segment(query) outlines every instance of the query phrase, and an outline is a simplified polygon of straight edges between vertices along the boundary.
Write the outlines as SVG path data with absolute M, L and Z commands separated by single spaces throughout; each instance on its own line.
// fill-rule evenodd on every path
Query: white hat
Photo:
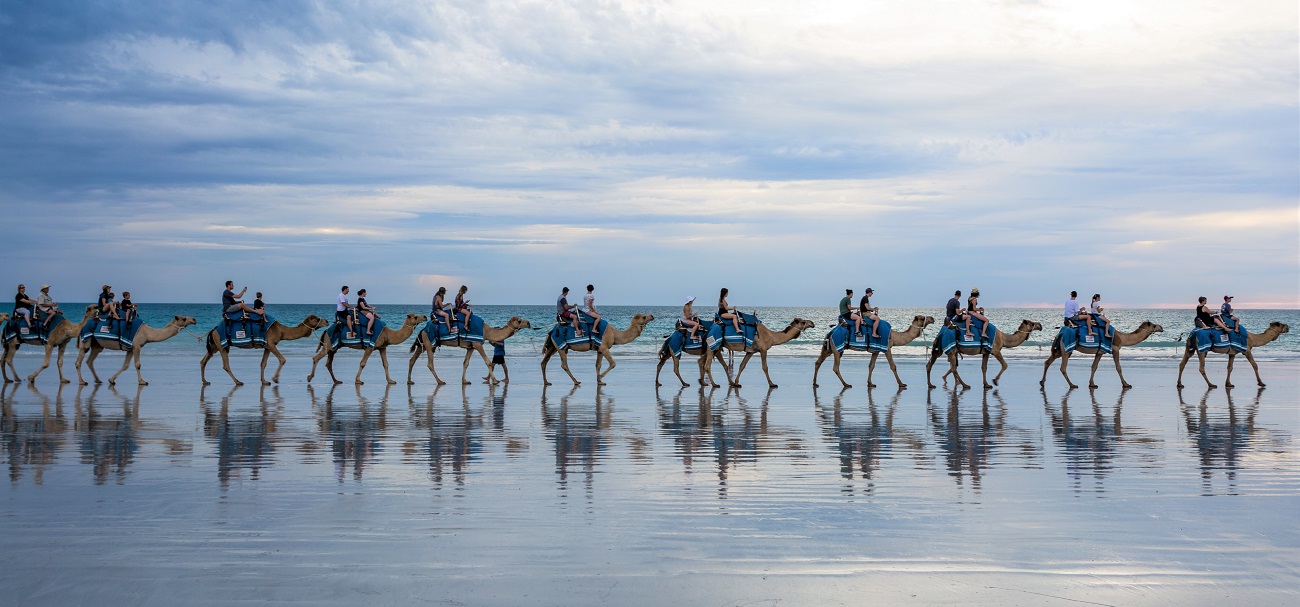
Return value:
M 685 301 L 683 305 L 689 304 L 695 300 L 695 296 L 688 296 Z
M 50 285 L 48 284 L 43 284 L 40 286 L 40 290 L 43 291 L 50 288 Z

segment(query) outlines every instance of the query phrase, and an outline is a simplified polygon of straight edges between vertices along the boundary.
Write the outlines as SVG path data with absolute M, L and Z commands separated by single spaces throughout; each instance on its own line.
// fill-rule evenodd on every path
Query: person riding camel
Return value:
M 247 290 L 246 286 L 237 294 L 233 291 L 234 281 L 228 279 L 225 283 L 225 289 L 222 295 L 222 307 L 225 314 L 243 313 L 256 314 L 256 310 L 243 302 L 242 299 Z
M 564 324 L 572 324 L 574 319 L 574 310 L 579 306 L 576 304 L 569 304 L 567 300 L 567 296 L 570 290 L 567 286 L 562 288 L 562 291 L 556 302 L 557 322 Z
M 124 291 L 122 299 L 118 306 L 120 312 L 122 316 L 122 320 L 129 323 L 133 320 L 136 315 L 136 304 L 131 299 L 131 293 L 128 291 Z
M 1230 331 L 1224 323 L 1219 313 L 1211 310 L 1206 297 L 1202 296 L 1198 298 L 1198 305 L 1196 309 L 1196 321 L 1204 328 L 1208 329 L 1217 328 L 1222 330 L 1226 333 Z
M 436 319 L 441 318 L 442 322 L 448 326 L 449 333 L 455 333 L 455 325 L 444 301 L 446 291 L 446 287 L 439 287 L 433 299 L 431 306 L 431 317 Z
M 723 320 L 731 320 L 734 328 L 737 334 L 741 334 L 740 319 L 740 312 L 735 308 L 730 306 L 726 298 L 729 292 L 727 288 L 723 287 L 720 291 L 718 303 L 718 317 Z
M 103 285 L 97 303 L 97 308 L 100 318 L 120 320 L 117 303 L 114 300 L 114 295 L 111 290 L 111 286 L 107 284 Z
M 693 306 L 694 296 L 688 296 L 683 305 L 682 316 L 680 320 L 681 325 L 688 328 L 688 339 L 695 342 L 700 323 L 697 316 L 693 310 Z
M 36 308 L 39 316 L 43 317 L 43 326 L 48 327 L 54 317 L 61 313 L 58 307 L 58 302 L 54 301 L 49 293 L 50 288 L 50 284 L 42 284 L 36 300 Z
M 25 285 L 19 284 L 17 288 L 17 293 L 15 299 L 15 304 L 12 317 L 25 316 L 29 327 L 35 325 L 35 320 L 33 313 L 37 302 L 28 298 L 25 289 Z
M 453 312 L 464 314 L 465 318 L 463 325 L 464 330 L 468 333 L 470 326 L 470 322 L 471 312 L 470 301 L 464 298 L 468 290 L 467 285 L 462 285 L 459 290 L 454 302 Z
M 861 334 L 861 322 L 862 318 L 856 309 L 852 308 L 852 299 L 854 292 L 852 289 L 845 289 L 845 296 L 839 301 L 839 316 L 840 320 L 846 323 L 852 322 L 854 327 L 854 334 Z
M 360 314 L 368 320 L 366 331 L 367 335 L 373 334 L 373 326 L 376 319 L 380 318 L 376 308 L 368 303 L 365 297 L 367 292 L 365 288 L 358 290 L 358 298 L 356 308 Z
M 335 322 L 339 324 L 346 324 L 348 334 L 353 333 L 353 322 L 352 315 L 348 311 L 356 307 L 348 302 L 349 286 L 343 285 L 337 299 Z
M 1113 328 L 1108 317 L 1104 315 L 1104 308 L 1101 304 L 1101 294 L 1094 294 L 1090 306 L 1089 314 L 1090 320 L 1094 318 L 1099 319 L 1105 323 L 1107 331 L 1106 338 L 1113 338 Z
M 1091 337 L 1095 335 L 1093 317 L 1089 314 L 1083 313 L 1077 300 L 1077 291 L 1070 291 L 1070 299 L 1065 302 L 1063 313 L 1063 323 L 1067 326 L 1078 326 L 1074 323 L 1084 323 L 1086 327 L 1088 336 Z
M 592 318 L 591 326 L 593 332 L 596 331 L 601 320 L 601 316 L 595 306 L 594 285 L 588 284 L 586 287 L 586 293 L 583 299 L 583 307 L 582 312 Z M 580 327 L 576 333 L 581 336 Z
M 980 293 L 978 288 L 972 288 L 967 304 L 965 330 L 967 342 L 973 339 L 971 327 L 972 319 L 978 319 L 982 322 L 981 339 L 988 339 L 987 331 L 988 327 L 988 319 L 983 315 L 984 309 L 979 304 L 978 300 Z
M 878 308 L 870 305 L 869 298 L 875 291 L 869 287 L 864 291 L 864 295 L 860 301 L 858 314 L 860 318 L 872 320 L 872 339 L 880 339 L 878 328 L 880 323 L 880 319 L 878 313 Z

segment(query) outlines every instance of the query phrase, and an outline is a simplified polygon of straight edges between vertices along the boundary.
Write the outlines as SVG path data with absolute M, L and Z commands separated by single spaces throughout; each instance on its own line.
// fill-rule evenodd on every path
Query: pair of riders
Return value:
M 261 292 L 257 292 L 253 306 L 249 307 L 242 299 L 247 290 L 246 286 L 238 293 L 233 292 L 234 281 L 228 279 L 225 283 L 225 289 L 222 295 L 222 309 L 224 314 L 260 315 L 264 323 L 265 317 L 265 310 Z M 129 292 L 125 295 L 129 297 Z
M 352 333 L 354 329 L 354 317 L 350 310 L 354 310 L 368 321 L 365 330 L 366 334 L 372 334 L 375 320 L 380 318 L 376 308 L 368 303 L 365 297 L 367 293 L 366 289 L 360 289 L 357 293 L 358 297 L 356 305 L 349 303 L 348 298 L 350 287 L 343 284 L 336 303 L 336 324 L 346 324 L 348 333 Z
M 1095 336 L 1095 328 L 1097 319 L 1103 320 L 1107 328 L 1107 333 L 1106 337 L 1111 338 L 1114 330 L 1108 318 L 1104 314 L 1104 308 L 1101 304 L 1101 294 L 1094 294 L 1088 309 L 1082 309 L 1077 300 L 1077 291 L 1071 291 L 1069 300 L 1065 301 L 1063 313 L 1063 325 L 1070 327 L 1078 327 L 1080 322 L 1086 326 L 1088 336 Z
M 104 284 L 97 300 L 97 309 L 99 317 L 103 319 L 123 320 L 129 322 L 136 316 L 136 305 L 132 302 L 130 291 L 124 291 L 121 302 L 114 301 L 115 296 L 110 285 Z
M 1227 333 L 1233 332 L 1225 325 L 1224 318 L 1232 319 L 1235 327 L 1240 327 L 1237 317 L 1232 314 L 1233 310 L 1231 303 L 1233 296 L 1225 294 L 1223 303 L 1219 311 L 1215 312 L 1207 302 L 1207 298 L 1203 296 L 1198 298 L 1198 305 L 1196 309 L 1195 322 L 1198 327 L 1208 329 L 1217 328 Z
M 54 301 L 49 294 L 50 285 L 46 284 L 41 285 L 40 293 L 35 301 L 27 297 L 25 285 L 19 284 L 17 289 L 13 317 L 24 316 L 29 326 L 34 326 L 35 322 L 40 321 L 43 328 L 47 328 L 55 316 L 59 314 L 58 303 Z
M 682 317 L 678 320 L 678 326 L 686 329 L 690 340 L 695 342 L 701 324 L 693 309 L 694 296 L 688 296 L 683 305 Z M 730 320 L 736 332 L 741 333 L 740 319 L 741 315 L 737 308 L 730 305 L 727 301 L 728 289 L 724 287 L 720 291 L 718 302 L 718 308 L 716 316 L 719 320 Z
M 954 328 L 959 324 L 964 324 L 965 336 L 965 341 L 973 341 L 973 335 L 971 327 L 972 319 L 982 321 L 981 339 L 988 339 L 987 331 L 989 324 L 983 308 L 979 304 L 980 293 L 978 288 L 972 288 L 970 295 L 967 300 L 966 308 L 962 310 L 960 298 L 963 292 L 959 290 L 954 292 L 954 296 L 947 302 L 945 313 L 945 322 Z
M 464 298 L 469 288 L 465 285 L 461 285 L 451 307 L 446 306 L 444 300 L 447 289 L 440 286 L 433 299 L 431 306 L 431 315 L 435 320 L 439 319 L 448 326 L 450 334 L 458 333 L 454 319 L 454 315 L 459 313 L 464 315 L 463 329 L 468 333 L 470 324 L 471 308 L 469 300 Z
M 577 318 L 574 311 L 578 309 L 579 305 L 568 303 L 567 297 L 570 289 L 564 286 L 561 293 L 556 302 L 557 321 L 562 325 L 573 325 L 575 329 L 575 336 L 581 337 L 583 333 L 581 327 L 581 323 L 576 322 Z M 583 300 L 581 312 L 592 318 L 592 323 L 593 330 L 598 326 L 602 318 L 595 305 L 594 285 L 588 283 Z
M 857 309 L 852 308 L 852 297 L 855 292 L 851 289 L 845 289 L 845 296 L 840 300 L 839 307 L 840 320 L 846 324 L 852 323 L 855 335 L 863 335 L 862 325 L 864 319 L 872 320 L 872 338 L 876 339 L 880 337 L 878 330 L 880 321 L 877 307 L 870 306 L 869 298 L 875 291 L 869 287 L 864 291 L 864 295 L 860 300 Z

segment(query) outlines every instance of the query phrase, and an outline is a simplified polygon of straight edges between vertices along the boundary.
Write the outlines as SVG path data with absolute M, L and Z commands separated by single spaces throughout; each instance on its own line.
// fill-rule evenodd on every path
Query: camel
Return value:
M 403 342 L 414 332 L 415 328 L 426 322 L 427 316 L 420 314 L 407 314 L 404 322 L 400 329 L 396 330 L 386 326 L 375 341 L 375 348 L 364 348 L 360 345 L 342 347 L 365 350 L 359 366 L 355 381 L 356 385 L 362 385 L 361 374 L 366 364 L 368 359 L 375 350 L 379 352 L 388 384 L 397 384 L 389 375 L 389 367 L 386 355 L 386 347 Z M 336 351 L 330 348 L 329 330 L 322 334 L 316 353 L 313 357 L 313 367 L 307 378 L 309 384 L 314 377 L 317 364 L 323 358 L 327 358 L 325 366 L 335 384 L 343 383 L 335 377 L 332 369 L 332 365 Z
M 892 331 L 887 349 L 885 353 L 886 359 L 894 374 L 899 387 L 906 388 L 906 384 L 902 382 L 892 355 L 892 348 L 910 343 L 920 336 L 923 330 L 935 321 L 932 316 L 916 315 L 907 329 L 900 331 Z M 827 357 L 834 356 L 833 370 L 842 383 L 844 388 L 853 387 L 845 381 L 840 372 L 840 366 L 841 358 L 844 352 L 835 350 L 829 334 L 824 341 L 822 350 L 815 364 L 813 383 L 814 388 L 818 387 L 817 378 L 818 372 L 821 365 Z M 872 381 L 872 376 L 879 353 L 873 351 L 869 362 L 868 387 L 877 387 Z
M 474 342 L 463 339 L 459 344 L 445 343 L 431 343 L 427 337 L 428 333 L 421 329 L 409 351 L 412 353 L 408 367 L 408 385 L 414 384 L 412 374 L 415 363 L 423 353 L 427 356 L 427 365 L 439 385 L 446 385 L 438 376 L 434 367 L 434 353 L 439 346 L 459 347 L 465 349 L 462 378 L 462 384 L 467 385 L 471 383 L 467 378 L 467 372 L 472 355 L 476 352 L 481 356 L 488 368 L 489 381 L 493 384 L 498 383 L 493 374 L 494 367 L 485 351 L 484 344 L 507 339 L 522 329 L 532 329 L 531 323 L 527 320 L 514 315 L 503 327 L 484 326 L 484 342 Z
M 710 385 L 715 388 L 721 387 L 712 376 L 711 365 L 705 363 L 710 360 L 707 356 L 710 352 L 704 342 L 700 347 L 694 350 L 683 347 L 682 353 L 695 356 L 700 370 L 700 386 Z M 682 355 L 673 356 L 668 345 L 671 334 L 665 341 L 659 352 L 659 360 L 656 370 L 656 387 L 662 386 L 659 380 L 661 369 L 671 357 L 674 366 L 673 370 L 683 387 L 691 385 L 683 379 L 680 373 L 680 360 Z M 726 371 L 730 377 L 730 370 L 726 367 Z M 707 374 L 707 384 L 705 379 Z
M 114 386 L 118 376 L 125 371 L 133 358 L 138 378 L 138 385 L 143 386 L 148 385 L 141 375 L 141 350 L 146 344 L 164 341 L 176 335 L 184 328 L 196 324 L 196 319 L 188 316 L 175 316 L 168 324 L 160 328 L 155 328 L 145 324 L 140 327 L 134 336 L 132 349 L 127 350 L 122 367 L 107 382 Z M 102 383 L 93 366 L 94 361 L 103 350 L 122 350 L 120 343 L 116 340 L 101 343 L 99 339 L 93 337 L 78 343 L 78 356 L 75 364 L 80 385 L 87 385 L 80 372 L 83 358 L 97 385 Z
M 278 321 L 273 321 L 266 331 L 266 343 L 264 347 L 255 345 L 251 343 L 232 347 L 243 349 L 263 349 L 260 378 L 262 386 L 269 386 L 272 382 L 279 383 L 279 376 L 287 360 L 276 347 L 279 342 L 299 339 L 309 336 L 316 330 L 329 326 L 329 321 L 315 315 L 310 315 L 296 326 L 287 326 Z M 224 369 L 238 387 L 244 384 L 232 372 L 229 362 L 229 351 L 220 347 L 220 337 L 215 327 L 208 334 L 205 340 L 206 352 L 200 363 L 202 385 L 210 385 L 205 376 L 206 365 L 215 353 L 220 353 Z M 265 380 L 265 371 L 269 358 L 273 353 L 279 363 L 271 381 Z
M 993 345 L 991 350 L 958 346 L 953 348 L 948 354 L 950 369 L 955 381 L 965 389 L 971 388 L 960 377 L 957 371 L 957 355 L 979 355 L 982 359 L 982 373 L 985 390 L 993 388 L 1008 367 L 1007 363 L 1001 353 L 1002 349 L 1015 347 L 1024 343 L 1033 331 L 1042 330 L 1042 324 L 1025 318 L 1016 331 L 1010 334 L 1004 333 L 998 328 L 995 333 Z M 926 367 L 929 388 L 936 388 L 930 379 L 930 372 L 937 359 L 941 355 L 939 337 L 936 337 L 932 348 L 932 352 Z M 987 375 L 988 357 L 993 355 L 1001 365 L 1001 369 L 990 385 Z M 1117 345 L 1119 337 L 1117 333 L 1116 338 Z M 1116 364 L 1118 368 L 1118 358 Z
M 654 315 L 643 313 L 636 313 L 631 320 L 627 330 L 616 330 L 612 324 L 608 325 L 601 341 L 601 345 L 597 348 L 596 369 L 598 385 L 605 385 L 603 379 L 617 365 L 609 350 L 614 346 L 630 343 L 640 336 L 646 325 L 654 320 Z M 576 386 L 581 384 L 574 376 L 567 365 L 567 354 L 569 350 L 580 352 L 593 351 L 594 344 L 588 342 L 576 345 L 565 345 L 557 349 L 548 336 L 543 345 L 543 357 L 541 364 L 544 385 L 552 385 L 546 378 L 546 367 L 552 356 L 559 353 L 563 370 L 567 373 Z M 610 367 L 601 373 L 602 360 L 608 360 Z
M 28 376 L 28 382 L 33 383 L 39 374 L 49 366 L 53 350 L 58 349 L 57 366 L 61 383 L 65 384 L 71 381 L 62 374 L 62 363 L 67 345 L 77 339 L 86 322 L 97 316 L 97 306 L 92 304 L 87 306 L 84 317 L 81 322 L 75 324 L 67 320 L 51 331 L 44 348 L 45 354 L 41 367 Z M 12 348 L 13 352 L 6 352 L 6 357 L 10 369 L 13 369 L 12 360 L 19 344 L 15 343 Z M 16 381 L 18 376 L 15 369 L 14 376 Z
M 777 332 L 770 329 L 764 324 L 760 322 L 757 326 L 753 347 L 747 348 L 743 341 L 737 342 L 724 342 L 721 347 L 716 350 L 712 351 L 713 359 L 722 362 L 722 351 L 744 352 L 744 356 L 733 378 L 728 371 L 730 385 L 734 387 L 741 387 L 739 381 L 745 367 L 755 353 L 759 354 L 763 370 L 769 385 L 769 389 L 779 387 L 771 380 L 767 360 L 767 352 L 773 346 L 783 344 L 799 337 L 802 332 L 815 326 L 813 321 L 795 317 L 784 330 Z M 712 364 L 705 360 L 705 365 Z M 724 362 L 724 371 L 726 366 Z
M 1127 333 L 1116 331 L 1113 338 L 1112 349 L 1112 357 L 1123 387 L 1128 388 L 1132 386 L 1124 379 L 1119 361 L 1119 356 L 1122 348 L 1140 343 L 1155 333 L 1163 332 L 1163 328 L 1159 325 L 1149 321 L 1143 321 L 1135 331 Z M 1045 385 L 1047 371 L 1054 360 L 1061 357 L 1061 365 L 1060 370 L 1070 388 L 1079 387 L 1071 381 L 1066 373 L 1066 366 L 1071 353 L 1061 351 L 1059 334 L 1053 341 L 1049 357 L 1044 364 L 1044 373 L 1039 386 Z M 1099 347 L 1085 347 L 1081 345 L 1074 350 L 1087 354 L 1095 354 L 1088 387 L 1096 388 L 1095 375 L 1104 350 Z
M 1259 374 L 1258 364 L 1253 360 L 1252 349 L 1274 341 L 1282 334 L 1289 332 L 1289 328 L 1287 324 L 1274 321 L 1261 333 L 1247 333 L 1247 349 L 1243 354 L 1254 370 L 1258 386 L 1264 388 L 1265 384 Z M 1194 335 L 1188 335 L 1184 356 L 1180 363 L 1177 384 L 1178 389 L 1184 387 L 1181 379 L 1185 366 L 1190 358 L 1195 354 L 1199 359 L 1199 370 L 1210 389 L 1218 387 L 1211 383 L 1205 371 L 1206 352 L 1197 352 Z M 1229 347 L 1213 347 L 1209 351 L 1219 354 L 1227 354 L 1228 358 L 1227 370 L 1224 383 L 1225 388 L 1234 387 L 1230 379 L 1237 350 Z

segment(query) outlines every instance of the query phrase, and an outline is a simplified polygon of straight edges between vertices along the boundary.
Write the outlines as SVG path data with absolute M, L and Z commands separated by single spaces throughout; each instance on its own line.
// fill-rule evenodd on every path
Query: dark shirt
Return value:
M 505 353 L 504 344 L 503 342 L 493 342 L 493 349 L 494 347 L 493 353 L 494 357 L 499 356 L 504 357 Z
M 364 297 L 358 297 L 357 303 L 356 305 L 357 309 L 364 312 L 369 310 L 368 305 Z
M 32 304 L 23 302 L 27 299 L 25 295 L 21 293 L 16 294 L 14 312 L 16 313 L 18 309 L 23 309 L 32 310 L 33 307 Z
M 862 315 L 867 315 L 870 311 L 870 307 L 869 296 L 864 296 L 860 300 L 859 310 Z
M 1215 327 L 1216 325 L 1214 318 L 1206 309 L 1209 306 L 1202 306 L 1198 305 L 1196 309 L 1196 319 L 1198 320 L 1207 327 Z
M 977 311 L 978 306 L 977 301 L 977 297 L 972 296 L 968 298 L 967 310 L 973 312 Z
M 113 297 L 110 293 L 101 292 L 98 299 L 98 309 L 100 313 L 105 313 L 107 304 L 113 301 Z
M 1221 314 L 1226 317 L 1232 315 L 1233 309 L 1231 303 L 1226 302 L 1221 305 Z
M 464 295 L 458 294 L 455 299 L 454 310 L 461 310 L 466 308 L 463 296 Z
M 119 304 L 119 308 L 124 311 L 133 311 L 135 307 L 132 301 L 128 298 L 124 298 Z
M 258 310 L 264 309 L 264 303 L 262 299 L 259 298 L 254 300 L 253 309 Z
M 235 295 L 231 289 L 226 289 L 223 293 L 222 297 L 222 301 L 223 309 L 225 309 L 236 304 Z
M 956 297 L 952 297 L 947 303 L 946 312 L 946 318 L 952 318 L 956 316 L 961 306 L 960 300 Z

